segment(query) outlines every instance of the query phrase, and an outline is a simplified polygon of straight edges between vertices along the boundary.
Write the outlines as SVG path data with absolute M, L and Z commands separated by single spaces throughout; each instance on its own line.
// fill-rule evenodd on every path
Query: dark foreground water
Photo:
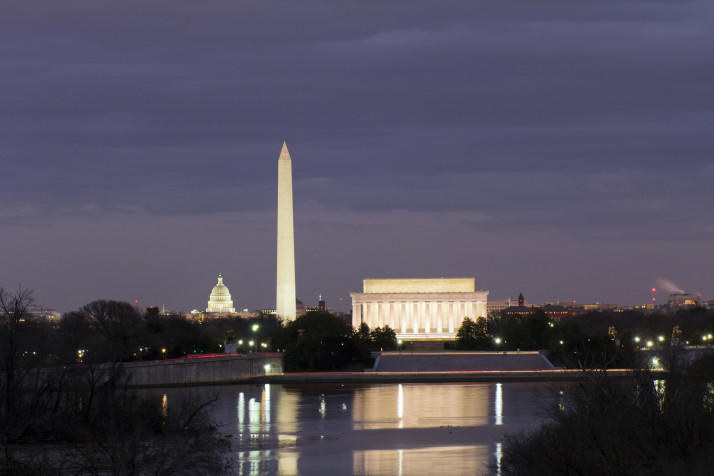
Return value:
M 206 400 L 218 394 L 219 399 L 213 410 L 223 432 L 232 436 L 237 457 L 236 473 L 242 475 L 425 475 L 429 474 L 454 475 L 488 474 L 486 465 L 499 461 L 503 435 L 538 424 L 547 398 L 546 384 L 494 383 L 411 384 L 344 385 L 234 385 L 186 389 L 142 390 L 148 395 L 154 395 L 170 405 L 189 395 Z

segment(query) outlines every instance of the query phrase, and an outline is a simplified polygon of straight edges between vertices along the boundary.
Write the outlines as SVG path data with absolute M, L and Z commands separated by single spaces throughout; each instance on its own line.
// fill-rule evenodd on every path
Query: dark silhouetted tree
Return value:
M 480 317 L 475 321 L 467 317 L 463 321 L 457 332 L 457 348 L 463 350 L 488 350 L 492 348 L 493 344 L 493 338 L 488 332 L 488 323 L 486 318 Z

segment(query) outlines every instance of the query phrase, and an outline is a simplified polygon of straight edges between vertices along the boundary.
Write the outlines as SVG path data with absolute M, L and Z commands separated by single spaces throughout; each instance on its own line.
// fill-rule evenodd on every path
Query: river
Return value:
M 189 395 L 202 399 L 218 396 L 213 412 L 224 433 L 232 436 L 237 459 L 236 473 L 240 475 L 424 475 L 428 474 L 463 475 L 488 474 L 487 464 L 497 463 L 501 455 L 503 435 L 536 425 L 541 421 L 547 398 L 547 384 L 511 383 L 421 383 L 356 385 L 340 384 L 309 385 L 267 384 L 141 390 L 146 394 L 154 395 L 170 405 Z

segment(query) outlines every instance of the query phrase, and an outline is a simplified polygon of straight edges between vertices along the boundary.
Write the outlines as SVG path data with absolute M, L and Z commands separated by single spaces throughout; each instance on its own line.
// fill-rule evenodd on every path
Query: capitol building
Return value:
M 207 304 L 206 313 L 219 313 L 224 314 L 231 313 L 235 313 L 235 310 L 228 287 L 223 284 L 222 274 L 219 272 L 217 284 L 213 288 Z

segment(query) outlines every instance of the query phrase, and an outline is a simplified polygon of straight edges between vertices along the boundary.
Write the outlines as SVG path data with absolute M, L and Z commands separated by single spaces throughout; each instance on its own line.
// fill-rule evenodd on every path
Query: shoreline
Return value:
M 323 372 L 279 373 L 257 376 L 247 379 L 218 380 L 188 383 L 129 385 L 134 388 L 190 387 L 195 386 L 248 384 L 318 384 L 341 383 L 364 384 L 393 383 L 447 383 L 470 382 L 543 382 L 576 381 L 590 378 L 591 373 L 599 373 L 599 370 L 586 371 L 574 369 L 562 369 L 558 370 L 510 371 L 452 371 L 430 372 L 374 372 L 369 370 L 362 372 Z M 611 369 L 606 371 L 609 378 L 627 379 L 631 377 L 633 369 Z M 661 372 L 656 370 L 652 373 Z
M 307 384 L 316 383 L 392 383 L 415 382 L 423 383 L 436 382 L 446 383 L 451 382 L 502 382 L 519 381 L 523 382 L 556 381 L 574 381 L 589 378 L 590 372 L 599 372 L 598 370 L 588 371 L 564 369 L 560 370 L 506 371 L 452 371 L 430 372 L 342 372 L 296 373 L 270 374 L 251 379 L 250 383 L 303 383 Z M 629 378 L 634 369 L 611 369 L 606 371 L 609 377 L 622 378 Z

